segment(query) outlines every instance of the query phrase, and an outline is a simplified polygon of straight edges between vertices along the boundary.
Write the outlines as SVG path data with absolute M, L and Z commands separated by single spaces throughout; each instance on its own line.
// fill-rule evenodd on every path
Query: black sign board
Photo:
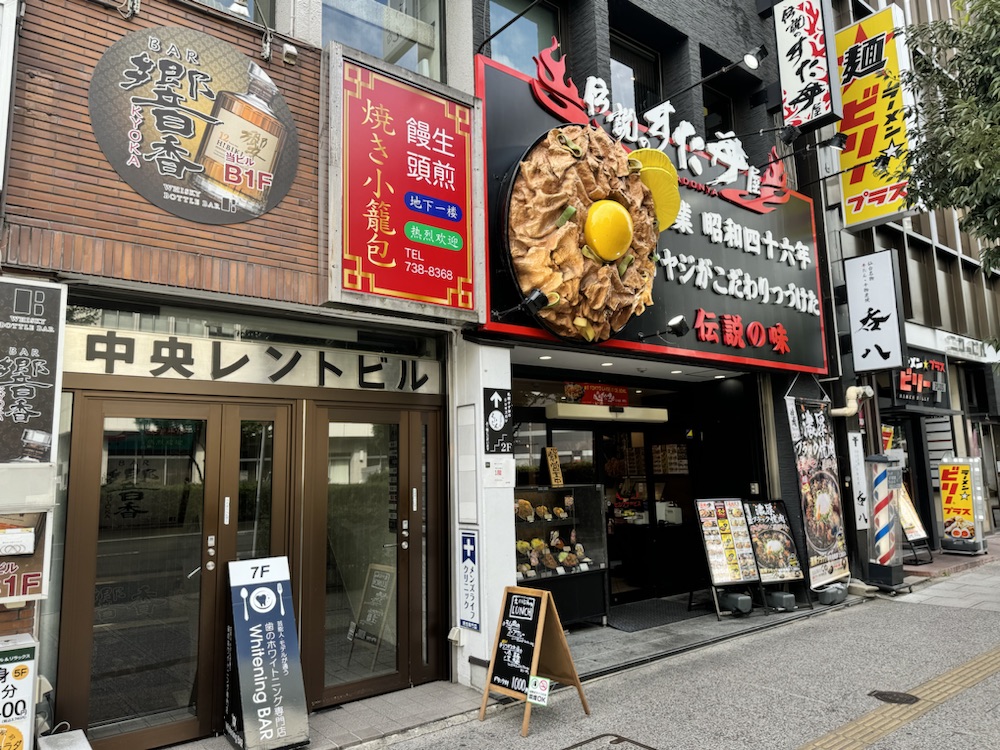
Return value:
M 372 661 L 372 668 L 375 663 L 388 617 L 390 607 L 394 601 L 396 570 L 388 566 L 371 564 L 368 569 L 361 602 L 356 621 L 351 621 L 347 637 L 352 643 L 351 653 L 353 656 L 353 641 L 363 641 L 376 646 Z
M 542 677 L 576 687 L 586 714 L 590 713 L 550 591 L 508 586 L 505 591 L 479 717 L 484 720 L 490 691 L 497 692 L 526 702 L 521 734 L 527 737 L 531 706 L 528 700 L 529 682 L 532 677 Z
M 631 319 L 615 336 L 599 344 L 573 343 L 611 352 L 681 355 L 703 360 L 818 373 L 827 372 L 818 257 L 812 200 L 784 188 L 781 176 L 772 178 L 782 184 L 754 203 L 741 190 L 711 187 L 729 168 L 688 149 L 684 163 L 696 162 L 701 174 L 678 165 L 682 209 L 677 224 L 659 234 L 657 273 L 652 286 L 653 304 Z M 538 89 L 538 80 L 531 80 L 486 58 L 478 57 L 477 94 L 483 98 L 486 136 L 490 243 L 489 274 L 491 308 L 504 311 L 486 323 L 486 331 L 544 340 L 553 338 L 521 306 L 522 292 L 510 269 L 509 250 L 504 240 L 509 184 L 519 164 L 539 137 L 567 122 L 541 106 L 532 91 Z M 682 313 L 693 330 L 682 338 L 664 334 L 668 320 Z M 675 163 L 680 149 L 676 144 L 661 144 L 655 137 L 649 146 L 662 149 Z
M 232 621 L 228 640 L 225 713 L 225 733 L 234 745 L 245 750 L 279 750 L 307 745 L 309 741 L 307 707 L 300 664 L 287 557 L 276 557 L 229 562 L 232 609 Z
M 904 369 L 892 371 L 892 393 L 893 405 L 927 407 L 948 410 L 951 406 L 948 385 L 948 376 L 945 356 L 941 354 L 908 347 L 909 356 Z
M 509 453 L 513 451 L 512 397 L 510 389 L 486 388 L 484 392 L 484 411 L 486 415 L 485 432 L 486 437 L 485 452 L 490 454 Z
M 65 309 L 65 286 L 7 277 L 0 279 L 0 327 L 4 341 L 0 373 L 0 463 L 19 462 L 33 462 L 48 463 L 53 461 L 52 442 L 56 430 L 58 401 L 61 383 L 60 353 Z
M 526 694 L 536 646 L 536 637 L 542 609 L 541 605 L 542 597 L 508 591 L 504 597 L 503 616 L 499 625 L 500 630 L 490 684 L 508 689 L 518 693 Z

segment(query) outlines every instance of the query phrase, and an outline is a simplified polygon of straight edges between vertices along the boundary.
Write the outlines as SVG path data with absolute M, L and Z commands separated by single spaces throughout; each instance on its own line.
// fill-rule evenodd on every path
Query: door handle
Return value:
M 400 543 L 400 547 L 405 550 L 408 549 L 409 545 L 408 541 L 404 541 Z
M 202 568 L 203 567 L 199 566 L 196 568 L 187 575 L 188 580 L 189 579 L 191 578 L 199 572 Z

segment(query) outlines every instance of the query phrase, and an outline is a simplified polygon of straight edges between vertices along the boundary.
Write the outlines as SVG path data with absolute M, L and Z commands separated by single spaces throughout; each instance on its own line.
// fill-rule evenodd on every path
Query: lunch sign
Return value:
M 551 681 L 576 686 L 586 715 L 590 713 L 551 592 L 544 590 L 516 587 L 505 587 L 501 610 L 479 715 L 480 721 L 484 720 L 490 692 L 495 692 L 526 702 L 521 734 L 527 737 L 532 703 L 544 704 Z
M 566 74 L 566 59 L 558 57 L 556 40 L 537 55 L 538 74 L 532 79 L 483 57 L 477 57 L 477 93 L 484 101 L 489 249 L 489 319 L 483 330 L 521 338 L 564 341 L 611 351 L 657 354 L 820 374 L 828 372 L 813 202 L 788 188 L 783 165 L 774 150 L 765 170 L 751 165 L 739 139 L 730 132 L 703 137 L 666 102 L 640 115 L 611 103 L 605 81 L 589 77 L 582 92 Z M 620 227 L 624 247 L 595 252 L 591 245 L 604 241 L 587 219 L 600 208 Z M 683 313 L 692 329 L 685 337 L 664 336 L 668 319 Z M 523 310 L 535 290 L 543 308 L 533 316 Z M 541 178 L 555 169 L 568 176 L 563 184 L 550 184 Z M 631 173 L 637 171 L 651 198 L 645 195 Z M 526 220 L 535 239 L 522 238 Z M 596 185 L 596 191 L 574 189 L 577 184 Z

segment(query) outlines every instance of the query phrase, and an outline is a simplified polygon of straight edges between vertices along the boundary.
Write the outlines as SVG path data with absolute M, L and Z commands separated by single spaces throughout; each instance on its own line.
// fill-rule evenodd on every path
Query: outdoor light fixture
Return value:
M 517 311 L 521 310 L 533 316 L 549 304 L 548 296 L 538 288 L 532 290 L 522 302 L 506 310 L 500 311 L 493 311 L 493 317 L 498 320 L 502 319 Z
M 706 76 L 687 87 L 675 92 L 664 98 L 664 101 L 668 101 L 717 77 L 724 74 L 737 67 L 742 63 L 750 70 L 755 70 L 760 66 L 760 61 L 767 56 L 767 51 L 763 44 L 743 56 L 741 60 L 731 63 Z
M 755 70 L 760 66 L 760 61 L 767 56 L 767 51 L 764 45 L 760 45 L 743 56 L 743 61 L 747 68 L 751 70 Z
M 778 138 L 787 145 L 791 145 L 802 133 L 800 129 L 794 125 L 785 125 L 769 128 L 764 128 L 759 130 L 732 136 L 736 138 L 741 138 L 753 135 L 761 136 L 765 133 L 778 131 Z
M 846 134 L 837 132 L 824 144 L 838 151 L 843 151 L 846 146 L 848 138 Z
M 668 333 L 678 337 L 682 337 L 690 331 L 690 326 L 683 313 L 670 319 L 667 323 L 665 329 L 651 333 L 637 333 L 637 337 L 642 341 L 647 338 L 658 337 L 662 337 L 663 334 Z

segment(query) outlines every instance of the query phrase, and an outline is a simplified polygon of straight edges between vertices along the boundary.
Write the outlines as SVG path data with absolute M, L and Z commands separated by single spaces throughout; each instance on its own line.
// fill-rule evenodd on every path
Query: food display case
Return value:
M 598 617 L 604 619 L 608 615 L 607 562 L 603 488 L 597 485 L 568 485 L 560 487 L 520 487 L 515 489 L 515 542 L 517 553 L 517 581 L 519 585 L 551 591 L 562 622 L 567 623 Z

